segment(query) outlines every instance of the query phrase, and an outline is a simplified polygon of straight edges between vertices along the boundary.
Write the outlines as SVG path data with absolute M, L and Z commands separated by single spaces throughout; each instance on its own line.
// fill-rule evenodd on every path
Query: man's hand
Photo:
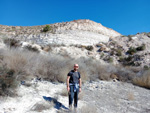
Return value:
M 70 87 L 68 85 L 67 87 L 67 91 L 69 92 L 70 91 Z
M 81 92 L 81 88 L 79 88 L 79 92 Z

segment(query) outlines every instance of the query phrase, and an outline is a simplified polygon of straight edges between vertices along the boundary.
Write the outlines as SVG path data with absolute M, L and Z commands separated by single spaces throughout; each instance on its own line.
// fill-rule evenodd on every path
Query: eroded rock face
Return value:
M 75 20 L 70 22 L 58 23 L 57 26 L 59 26 L 58 29 L 56 29 L 57 32 L 61 32 L 65 30 L 79 30 L 92 32 L 104 35 L 109 37 L 113 37 L 111 38 L 118 36 L 122 35 L 121 34 L 109 28 L 107 28 L 103 26 L 99 23 L 97 23 L 93 21 L 85 19 L 83 20 Z
M 104 27 L 100 24 L 90 20 L 85 19 L 83 20 L 76 20 L 69 22 L 64 22 L 60 23 L 50 24 L 51 29 L 47 32 L 42 32 L 42 31 L 45 26 L 46 25 L 40 26 L 31 26 L 27 27 L 17 26 L 6 26 L 0 25 L 0 38 L 12 38 L 29 44 L 29 48 L 35 49 L 41 52 L 42 50 L 47 51 L 52 51 L 58 54 L 57 50 L 61 54 L 68 54 L 73 57 L 75 52 L 79 56 L 89 56 L 93 58 L 95 58 L 99 60 L 101 59 L 109 63 L 118 64 L 123 63 L 121 64 L 127 65 L 138 66 L 145 67 L 143 66 L 149 67 L 150 65 L 149 60 L 150 62 L 150 55 L 149 57 L 150 51 L 149 49 L 150 45 L 150 33 L 139 33 L 135 35 L 123 36 L 119 33 L 109 28 Z M 128 51 L 131 47 L 136 49 L 138 47 L 137 52 L 132 55 L 131 55 L 127 53 Z M 87 46 L 91 46 L 95 48 L 92 51 L 88 52 L 87 51 L 83 51 Z M 61 45 L 62 45 L 66 46 L 65 51 L 59 51 Z M 59 45 L 59 46 L 55 51 L 55 47 L 47 46 L 50 45 Z M 141 45 L 145 45 L 145 49 L 141 51 Z M 80 48 L 76 48 L 77 44 L 78 45 L 84 46 Z M 2 45 L 0 46 L 4 48 L 4 44 L 0 44 Z M 34 47 L 33 44 L 38 44 Z M 74 53 L 70 51 L 75 51 Z M 74 46 L 75 47 L 70 47 L 70 46 Z M 32 45 L 33 47 L 30 46 Z M 81 51 L 79 50 L 82 49 Z
M 96 44 L 100 42 L 105 42 L 105 43 L 109 41 L 109 38 L 113 38 L 117 36 L 121 36 L 121 34 L 111 29 L 105 27 L 100 24 L 90 20 L 84 19 L 86 20 L 75 20 L 70 22 L 66 22 L 51 24 L 51 30 L 46 33 L 43 33 L 41 32 L 44 27 L 45 26 L 34 26 L 30 27 L 12 26 L 0 26 L 0 32 L 6 37 L 11 38 L 13 37 L 24 41 L 31 42 L 44 45 L 53 43 L 58 44 L 62 44 L 69 45 L 73 44 L 90 45 Z

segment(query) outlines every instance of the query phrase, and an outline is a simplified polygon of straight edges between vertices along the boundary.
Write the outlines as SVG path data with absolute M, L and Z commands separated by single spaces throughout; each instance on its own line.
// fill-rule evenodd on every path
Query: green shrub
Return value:
M 0 95 L 4 96 L 7 95 L 11 96 L 15 94 L 15 89 L 17 86 L 17 82 L 15 78 L 16 78 L 15 71 L 11 69 L 8 69 L 6 65 L 2 65 L 2 67 L 0 67 Z M 13 92 L 11 91 L 13 88 Z
M 93 46 L 86 46 L 85 48 L 90 51 L 92 51 L 94 49 Z
M 12 47 L 16 47 L 20 46 L 20 41 L 12 38 L 13 39 L 9 38 L 6 38 L 8 39 L 4 39 L 4 42 L 7 46 Z
M 134 35 L 129 35 L 127 36 L 129 41 L 131 41 L 133 36 Z
M 145 69 L 143 70 L 148 70 L 150 68 L 146 65 L 145 64 L 143 68 Z
M 120 56 L 119 59 L 120 62 L 123 62 L 124 61 L 124 57 L 122 56 Z
M 115 54 L 115 50 L 113 48 L 110 52 L 110 55 L 114 55 Z
M 136 53 L 137 51 L 135 47 L 130 47 L 128 51 L 126 52 L 131 55 L 132 55 Z
M 117 52 L 116 55 L 118 56 L 122 56 L 122 50 L 121 49 L 117 49 L 116 52 Z
M 143 44 L 135 49 L 138 51 L 142 51 L 146 49 L 146 45 L 144 44 Z
M 135 66 L 134 56 L 130 55 L 129 56 L 124 58 L 123 60 L 122 58 L 123 65 L 128 66 Z M 138 65 L 138 64 L 137 63 L 137 65 Z
M 124 60 L 130 62 L 128 61 L 132 61 L 134 57 L 130 55 L 128 57 L 124 58 Z
M 43 29 L 43 32 L 47 32 L 51 30 L 51 26 L 50 25 L 46 25 Z
M 111 57 L 109 57 L 108 61 L 109 63 L 113 63 L 113 58 Z
M 24 48 L 26 49 L 33 52 L 39 52 L 38 48 L 34 47 L 31 46 L 33 45 L 29 45 Z
M 103 58 L 104 57 L 104 53 L 102 52 L 100 56 L 100 58 Z
M 150 37 L 150 32 L 146 33 L 145 31 L 144 34 L 144 35 L 148 35 L 146 36 Z

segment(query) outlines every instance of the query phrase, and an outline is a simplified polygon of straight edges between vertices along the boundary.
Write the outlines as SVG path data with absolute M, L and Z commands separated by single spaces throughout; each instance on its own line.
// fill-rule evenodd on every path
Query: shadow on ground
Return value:
M 68 108 L 63 105 L 63 104 L 58 101 L 57 100 L 57 99 L 50 97 L 43 96 L 44 100 L 51 102 L 55 103 L 54 104 L 54 108 L 58 109 L 58 110 L 62 109 L 69 110 Z

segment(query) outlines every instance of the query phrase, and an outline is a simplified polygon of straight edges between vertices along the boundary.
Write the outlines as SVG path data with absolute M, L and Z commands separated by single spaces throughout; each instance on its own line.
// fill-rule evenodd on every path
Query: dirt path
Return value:
M 83 100 L 96 107 L 94 109 L 96 108 L 98 113 L 148 113 L 150 112 L 149 105 L 150 107 L 150 102 L 148 101 L 150 98 L 150 90 L 136 86 L 133 85 L 128 83 L 116 82 L 110 82 L 98 81 L 100 82 L 95 82 L 87 84 L 84 85 L 84 95 L 85 93 Z
M 99 81 L 95 82 L 88 83 L 90 82 L 88 82 L 82 85 L 82 91 L 80 94 L 80 99 L 78 105 L 78 113 L 150 113 L 150 107 L 149 109 L 150 104 L 149 99 L 150 101 L 150 90 L 136 86 L 133 85 L 129 83 L 117 82 L 109 81 Z M 42 82 L 38 82 L 35 87 L 35 84 L 33 84 L 29 87 L 23 86 L 21 85 L 18 89 L 18 96 L 16 97 L 10 97 L 0 98 L 0 113 L 40 113 L 38 112 L 47 113 L 68 113 L 68 99 L 67 94 L 63 96 L 61 93 L 66 88 L 66 84 L 56 83 L 52 83 L 44 81 Z

